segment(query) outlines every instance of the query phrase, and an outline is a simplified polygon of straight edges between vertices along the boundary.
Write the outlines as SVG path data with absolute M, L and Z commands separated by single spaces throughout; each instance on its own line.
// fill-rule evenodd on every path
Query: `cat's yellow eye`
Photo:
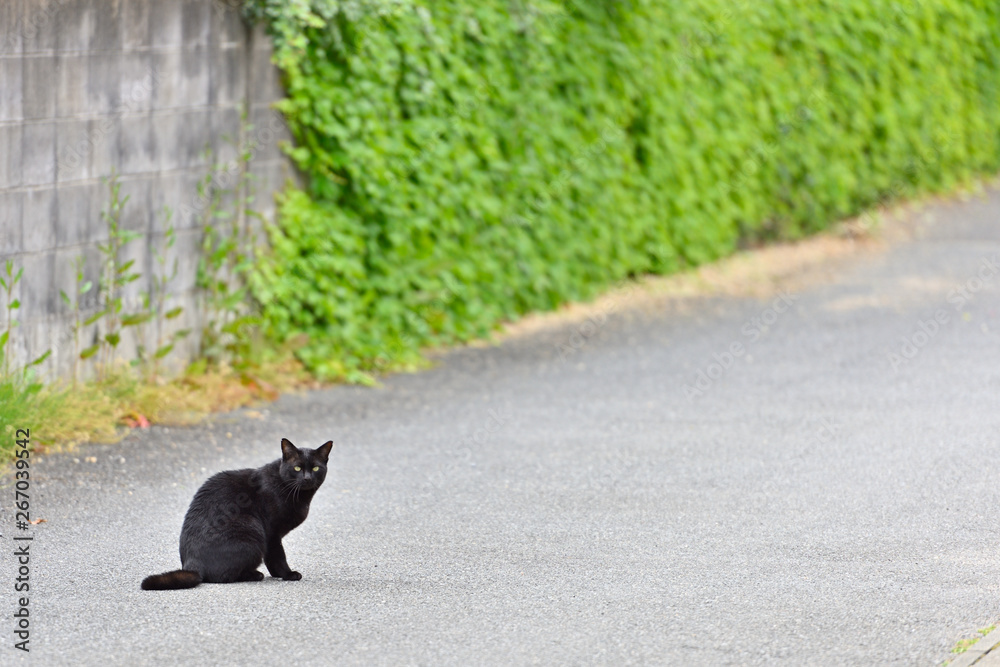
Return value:
M 319 467 L 317 465 L 315 468 L 314 466 L 312 470 L 315 471 L 313 472 L 319 471 Z
M 296 471 L 301 471 L 301 467 L 299 466 L 295 466 L 294 469 Z

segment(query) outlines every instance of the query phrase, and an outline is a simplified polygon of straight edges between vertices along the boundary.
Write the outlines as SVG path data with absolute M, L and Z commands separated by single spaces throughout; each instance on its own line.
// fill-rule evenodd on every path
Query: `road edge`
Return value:
M 948 663 L 948 667 L 970 667 L 978 662 L 986 655 L 1000 648 L 1000 627 L 998 627 L 980 639 L 953 661 Z M 1000 650 L 996 651 L 1000 654 Z

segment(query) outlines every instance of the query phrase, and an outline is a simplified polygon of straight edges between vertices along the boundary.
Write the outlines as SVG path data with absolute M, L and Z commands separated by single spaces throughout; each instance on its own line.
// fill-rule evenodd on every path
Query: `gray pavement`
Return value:
M 495 664 L 934 665 L 948 659 L 956 641 L 1000 618 L 1000 275 L 991 263 L 1000 260 L 1000 194 L 987 200 L 934 206 L 919 238 L 858 259 L 839 270 L 833 282 L 790 294 L 786 301 L 707 297 L 684 309 L 664 302 L 508 341 L 496 348 L 456 350 L 429 372 L 390 377 L 379 390 L 345 386 L 281 399 L 258 418 L 237 412 L 196 428 L 152 428 L 113 446 L 95 446 L 36 462 L 32 492 L 33 516 L 44 518 L 31 545 L 31 654 L 13 650 L 12 488 L 4 488 L 1 517 L 2 664 L 210 665 L 491 665 Z M 142 577 L 178 566 L 177 543 L 184 511 L 199 483 L 217 470 L 260 465 L 276 456 L 283 435 L 304 446 L 335 440 L 330 476 L 314 501 L 311 517 L 285 540 L 288 561 L 304 580 L 203 586 L 188 591 L 143 592 Z

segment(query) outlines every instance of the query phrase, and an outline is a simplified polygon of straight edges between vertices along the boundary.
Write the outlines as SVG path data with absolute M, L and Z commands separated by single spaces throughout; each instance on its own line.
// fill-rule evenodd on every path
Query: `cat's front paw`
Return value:
M 291 571 L 286 575 L 282 577 L 283 580 L 288 581 L 297 581 L 302 579 L 302 575 L 296 571 Z

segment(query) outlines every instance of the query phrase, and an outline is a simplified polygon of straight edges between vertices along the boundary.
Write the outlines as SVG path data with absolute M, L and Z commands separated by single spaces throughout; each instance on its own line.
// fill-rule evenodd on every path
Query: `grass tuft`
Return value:
M 952 654 L 961 654 L 965 652 L 980 640 L 998 627 L 995 624 L 978 630 L 979 636 L 960 640 L 952 650 Z
M 213 366 L 196 362 L 182 375 L 170 381 L 153 384 L 143 382 L 125 369 L 110 372 L 102 379 L 74 387 L 61 384 L 44 387 L 10 378 L 0 379 L 0 421 L 6 431 L 0 439 L 0 464 L 10 461 L 14 454 L 14 432 L 20 428 L 30 429 L 32 447 L 39 452 L 69 450 L 84 442 L 117 442 L 133 428 L 151 424 L 184 425 L 196 423 L 210 414 L 273 401 L 281 394 L 320 386 L 297 360 L 290 356 L 240 370 L 225 365 Z

